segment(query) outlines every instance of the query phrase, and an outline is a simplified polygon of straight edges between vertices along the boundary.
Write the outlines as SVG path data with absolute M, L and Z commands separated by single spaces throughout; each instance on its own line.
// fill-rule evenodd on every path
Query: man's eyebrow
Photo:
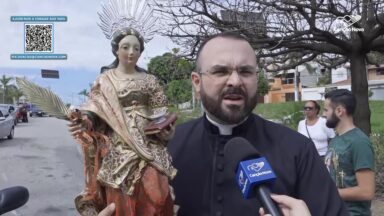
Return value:
M 255 69 L 255 67 L 251 65 L 243 65 L 238 67 L 240 69 Z
M 213 69 L 226 69 L 231 67 L 224 65 L 215 65 L 211 67 L 211 71 Z
M 233 68 L 232 67 L 225 65 L 215 65 L 210 68 L 212 69 L 221 69 L 225 68 L 225 69 L 229 68 Z M 236 69 L 255 69 L 255 67 L 251 65 L 242 65 L 235 68 Z

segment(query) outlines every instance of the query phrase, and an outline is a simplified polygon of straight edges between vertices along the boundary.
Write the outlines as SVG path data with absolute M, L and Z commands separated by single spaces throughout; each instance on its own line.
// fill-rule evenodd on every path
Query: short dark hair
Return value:
M 201 68 L 200 69 L 199 61 L 200 55 L 203 49 L 207 43 L 213 39 L 218 38 L 229 38 L 231 39 L 244 41 L 249 43 L 249 40 L 245 37 L 241 35 L 238 33 L 230 31 L 231 32 L 224 32 L 213 35 L 210 36 L 203 41 L 200 45 L 197 51 L 196 58 L 196 71 L 199 72 L 200 72 Z
M 337 89 L 326 93 L 325 95 L 325 99 L 329 99 L 331 102 L 334 109 L 337 105 L 341 105 L 344 106 L 346 110 L 348 115 L 351 116 L 354 114 L 356 106 L 356 99 L 352 92 L 346 89 Z

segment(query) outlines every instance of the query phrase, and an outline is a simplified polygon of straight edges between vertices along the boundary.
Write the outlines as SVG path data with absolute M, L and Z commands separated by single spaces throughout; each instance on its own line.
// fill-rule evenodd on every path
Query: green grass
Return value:
M 200 107 L 201 106 L 199 106 L 193 110 L 185 111 L 181 111 L 176 108 L 177 107 L 171 106 L 169 107 L 169 111 L 177 114 L 177 118 L 176 125 L 179 124 L 183 123 L 189 120 L 200 117 L 202 113 Z
M 276 121 L 281 122 L 285 125 L 295 130 L 297 129 L 297 126 L 300 120 L 304 118 L 302 111 L 302 107 L 303 107 L 305 102 L 286 102 L 284 103 L 262 104 L 258 104 L 254 111 L 257 114 L 267 119 L 273 120 Z
M 286 103 L 266 104 L 258 104 L 254 112 L 268 119 L 273 119 L 280 120 L 284 117 L 296 112 L 300 112 L 304 106 L 304 102 L 284 102 Z M 371 119 L 371 129 L 372 133 L 384 133 L 384 101 L 370 101 Z M 322 106 L 322 102 L 318 103 Z M 302 118 L 302 116 L 297 116 Z M 291 126 L 290 124 L 286 126 Z M 297 119 L 292 120 L 296 121 Z
M 380 133 L 384 134 L 384 101 L 370 101 L 371 119 L 371 129 L 372 133 Z

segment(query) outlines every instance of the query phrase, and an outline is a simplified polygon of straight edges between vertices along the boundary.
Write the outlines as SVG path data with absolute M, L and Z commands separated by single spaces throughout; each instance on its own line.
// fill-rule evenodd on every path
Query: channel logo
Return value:
M 252 188 L 257 185 L 266 183 L 271 184 L 276 180 L 276 176 L 268 162 L 265 157 L 262 157 L 250 160 L 241 161 L 238 168 L 236 176 L 237 183 L 244 197 L 247 198 L 253 196 Z
M 252 164 L 247 166 L 247 169 L 250 171 L 258 172 L 259 171 L 264 167 L 264 162 L 263 161 L 256 163 L 252 163 Z
M 353 32 L 364 31 L 364 29 L 362 28 L 357 28 L 353 26 L 356 23 L 360 21 L 362 17 L 359 15 L 344 15 L 346 16 L 338 17 L 337 17 L 333 24 L 333 26 L 335 33 L 344 32 Z
M 346 15 L 342 17 L 337 17 L 337 19 L 343 21 L 345 24 L 346 22 L 347 27 L 349 27 L 361 20 L 361 16 L 359 15 Z

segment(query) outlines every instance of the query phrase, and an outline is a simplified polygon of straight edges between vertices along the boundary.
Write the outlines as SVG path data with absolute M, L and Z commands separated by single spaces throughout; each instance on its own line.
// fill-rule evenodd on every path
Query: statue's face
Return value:
M 141 54 L 140 51 L 140 43 L 137 37 L 133 35 L 127 35 L 120 41 L 118 46 L 117 55 L 119 62 L 125 65 L 136 65 L 137 62 Z

